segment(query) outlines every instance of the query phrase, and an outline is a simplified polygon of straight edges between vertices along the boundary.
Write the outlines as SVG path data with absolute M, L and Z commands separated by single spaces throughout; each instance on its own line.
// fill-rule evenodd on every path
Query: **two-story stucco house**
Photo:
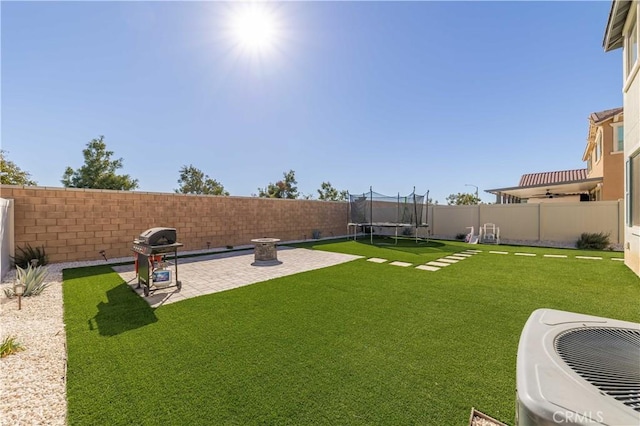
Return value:
M 622 84 L 624 116 L 624 133 L 625 191 L 624 197 L 625 203 L 625 264 L 640 276 L 640 71 L 639 49 L 640 41 L 640 0 L 629 1 L 613 0 L 604 35 L 603 46 L 605 51 L 611 51 L 619 48 L 623 48 Z
M 624 198 L 624 144 L 623 107 L 592 113 L 589 117 L 589 127 L 586 145 L 582 160 L 587 163 L 587 179 L 602 177 L 602 182 L 598 183 L 590 192 L 590 199 L 596 201 L 620 200 Z

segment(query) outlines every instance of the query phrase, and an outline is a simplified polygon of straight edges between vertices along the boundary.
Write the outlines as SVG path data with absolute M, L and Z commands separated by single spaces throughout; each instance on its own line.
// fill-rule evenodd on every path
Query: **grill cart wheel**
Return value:
M 176 284 L 178 290 L 181 290 L 182 285 L 181 281 L 177 281 Z
M 147 297 L 148 297 L 150 292 L 149 290 L 149 286 L 145 284 L 144 286 L 143 284 L 143 288 L 144 296 Z

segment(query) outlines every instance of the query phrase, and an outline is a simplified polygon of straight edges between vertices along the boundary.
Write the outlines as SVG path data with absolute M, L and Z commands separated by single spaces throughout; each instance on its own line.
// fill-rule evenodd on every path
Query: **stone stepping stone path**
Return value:
M 452 264 L 443 262 L 435 261 L 430 261 L 432 262 L 427 262 L 426 265 L 438 267 L 444 267 L 449 266 Z
M 392 262 L 389 264 L 391 265 L 403 267 L 407 267 L 412 265 L 411 263 L 396 261 Z
M 598 260 L 603 260 L 603 257 L 597 256 L 586 256 L 576 255 L 574 259 Z M 561 258 L 566 259 L 570 257 L 567 255 L 548 254 L 544 254 L 543 257 L 548 258 Z M 533 253 L 517 252 L 513 254 L 516 256 L 537 257 L 537 254 Z M 492 254 L 497 254 L 508 255 L 508 252 L 498 251 L 488 251 Z M 624 258 L 611 258 L 612 261 L 624 261 Z
M 440 270 L 440 268 L 439 267 L 431 266 L 427 265 L 420 265 L 416 267 L 416 269 L 430 271 L 435 271 L 433 272 Z
M 442 268 L 466 259 L 481 252 L 480 250 L 465 250 L 465 251 L 444 257 L 436 260 L 428 262 L 426 264 L 415 266 L 416 269 L 434 272 L 439 270 Z M 412 263 L 397 261 L 393 261 L 388 264 L 393 266 L 406 267 L 413 266 Z M 388 262 L 388 259 L 376 258 L 372 258 L 366 259 L 367 261 L 380 264 Z
M 415 269 L 434 272 L 468 258 L 483 251 L 480 250 L 473 250 L 469 249 L 459 253 L 455 253 L 425 264 L 416 266 Z M 412 266 L 412 263 L 397 261 L 389 262 L 389 265 L 404 267 Z M 380 264 L 388 262 L 388 259 L 376 258 L 368 258 L 367 261 Z M 514 256 L 533 257 L 537 257 L 536 253 L 516 252 Z M 574 256 L 577 259 L 602 260 L 602 257 L 592 256 Z M 546 254 L 542 257 L 549 258 L 568 258 L 567 255 Z M 510 252 L 500 251 L 489 251 L 489 253 L 494 254 L 508 255 Z M 624 258 L 612 258 L 613 261 L 624 261 Z

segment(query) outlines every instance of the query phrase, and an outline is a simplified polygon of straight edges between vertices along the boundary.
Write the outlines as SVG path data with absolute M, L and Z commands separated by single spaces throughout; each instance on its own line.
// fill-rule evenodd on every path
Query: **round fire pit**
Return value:
M 251 242 L 255 244 L 254 255 L 254 263 L 251 265 L 258 265 L 262 266 L 267 265 L 276 265 L 281 263 L 277 258 L 277 251 L 276 244 L 281 240 L 274 238 L 260 238 L 258 239 L 252 239 Z

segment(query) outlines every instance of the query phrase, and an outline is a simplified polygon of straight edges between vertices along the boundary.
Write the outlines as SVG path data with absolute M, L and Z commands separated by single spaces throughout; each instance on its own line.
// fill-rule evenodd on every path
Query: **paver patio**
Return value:
M 354 255 L 288 247 L 278 247 L 278 259 L 283 263 L 267 266 L 251 266 L 255 259 L 253 250 L 213 254 L 178 260 L 178 276 L 183 286 L 179 291 L 176 287 L 158 288 L 144 299 L 153 307 L 176 302 L 190 298 L 231 289 L 255 283 L 298 273 L 327 267 L 351 261 L 363 257 Z M 133 264 L 112 267 L 138 294 L 142 295 L 142 288 L 137 288 L 137 281 Z M 169 269 L 174 270 L 172 264 Z

